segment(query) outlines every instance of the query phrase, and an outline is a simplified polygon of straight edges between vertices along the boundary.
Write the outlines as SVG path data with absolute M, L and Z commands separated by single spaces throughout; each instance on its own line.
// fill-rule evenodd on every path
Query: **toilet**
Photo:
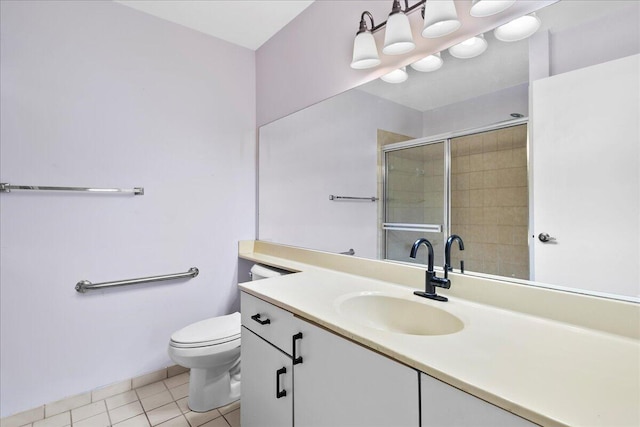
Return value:
M 240 358 L 241 314 L 237 312 L 231 314 L 207 319 L 189 325 L 172 334 L 168 348 L 169 357 L 177 364 L 190 369 L 190 376 L 188 406 L 193 412 L 205 412 L 232 403 L 240 398 L 240 385 L 241 381 Z M 283 271 L 278 271 L 258 265 L 254 265 L 251 270 L 252 280 L 257 280 L 282 275 Z

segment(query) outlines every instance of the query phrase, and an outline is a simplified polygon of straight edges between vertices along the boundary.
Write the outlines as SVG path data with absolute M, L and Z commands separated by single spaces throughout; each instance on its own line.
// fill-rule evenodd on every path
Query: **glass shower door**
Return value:
M 446 208 L 445 142 L 441 141 L 424 145 L 385 152 L 385 208 L 383 224 L 385 259 L 424 264 L 427 264 L 427 248 L 421 248 L 415 260 L 409 257 L 412 244 L 419 238 L 427 238 L 434 248 L 435 265 L 443 266 L 444 233 L 446 229 Z

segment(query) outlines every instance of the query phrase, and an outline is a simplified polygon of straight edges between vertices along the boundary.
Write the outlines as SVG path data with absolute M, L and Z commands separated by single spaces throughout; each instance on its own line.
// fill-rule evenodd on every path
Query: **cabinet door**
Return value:
M 293 414 L 293 404 L 292 373 L 291 358 L 246 328 L 242 327 L 241 345 L 242 373 L 242 390 L 241 423 L 243 427 L 283 427 L 292 426 Z M 282 395 L 283 391 L 287 395 Z
M 537 425 L 527 420 L 438 380 L 421 372 L 420 378 L 422 413 L 422 427 L 464 427 L 468 426 L 507 427 L 528 427 Z
M 302 320 L 295 318 L 303 335 L 302 339 L 296 341 L 296 356 L 302 357 L 302 362 L 294 366 L 294 387 L 295 391 L 294 418 L 296 427 L 328 426 L 371 427 L 377 426 L 388 427 L 419 426 L 418 371 L 405 366 L 334 334 Z

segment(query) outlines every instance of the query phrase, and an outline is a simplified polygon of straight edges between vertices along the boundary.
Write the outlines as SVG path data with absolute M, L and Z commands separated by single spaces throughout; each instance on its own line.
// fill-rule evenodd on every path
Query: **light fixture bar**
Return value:
M 405 0 L 405 4 L 406 8 L 401 11 L 407 15 L 415 11 L 422 5 L 426 3 L 426 0 L 420 0 L 412 6 L 408 6 L 408 0 Z M 374 33 L 386 26 L 387 22 L 387 20 L 386 20 L 381 23 L 373 27 L 370 31 Z

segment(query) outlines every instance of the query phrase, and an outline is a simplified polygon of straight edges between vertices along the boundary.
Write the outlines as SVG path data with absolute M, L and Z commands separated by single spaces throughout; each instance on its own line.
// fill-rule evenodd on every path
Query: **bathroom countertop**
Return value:
M 413 288 L 275 256 L 241 251 L 240 257 L 300 272 L 270 279 L 238 284 L 242 290 L 405 364 L 540 425 L 561 426 L 640 426 L 640 341 L 632 337 L 602 331 L 484 304 L 449 295 L 449 302 L 439 302 L 413 296 Z M 348 294 L 363 292 L 379 292 L 386 295 L 418 301 L 446 311 L 462 320 L 464 327 L 461 331 L 447 335 L 424 336 L 394 333 L 365 326 L 340 313 L 336 301 Z

